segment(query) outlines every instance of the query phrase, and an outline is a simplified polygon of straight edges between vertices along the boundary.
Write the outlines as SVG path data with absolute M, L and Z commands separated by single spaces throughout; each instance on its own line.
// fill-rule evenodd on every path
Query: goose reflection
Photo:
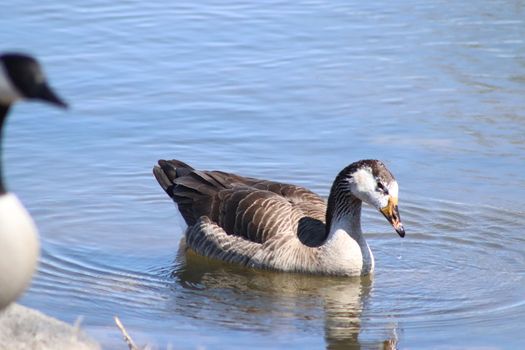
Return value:
M 192 295 L 192 307 L 184 307 L 185 311 L 181 310 L 180 298 L 177 298 L 177 312 L 183 311 L 187 316 L 202 321 L 212 322 L 236 329 L 245 329 L 255 331 L 267 331 L 270 327 L 272 332 L 287 332 L 294 331 L 313 332 L 324 326 L 324 335 L 327 349 L 359 349 L 363 348 L 386 349 L 395 349 L 397 341 L 394 330 L 388 329 L 380 330 L 381 338 L 363 341 L 359 338 L 362 328 L 362 317 L 366 312 L 373 284 L 373 277 L 344 278 L 284 273 L 249 269 L 199 256 L 187 249 L 182 239 L 171 276 L 186 290 L 199 292 L 200 299 Z

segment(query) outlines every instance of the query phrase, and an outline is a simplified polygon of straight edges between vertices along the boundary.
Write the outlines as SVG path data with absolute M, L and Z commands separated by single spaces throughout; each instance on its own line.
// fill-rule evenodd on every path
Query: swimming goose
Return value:
M 179 160 L 159 160 L 153 171 L 158 182 L 168 195 L 173 199 L 187 224 L 186 245 L 200 255 L 250 267 L 292 272 L 344 276 L 369 275 L 374 269 L 374 259 L 371 251 L 363 236 L 360 222 L 362 201 L 377 208 L 386 218 L 402 238 L 405 234 L 398 210 L 398 185 L 393 176 L 383 163 L 377 160 L 363 160 L 350 164 L 341 171 L 334 180 L 327 203 L 321 197 L 305 188 L 287 184 L 241 176 L 220 171 L 199 171 Z
M 14 194 L 8 192 L 2 176 L 2 167 L 0 162 L 0 310 L 19 297 L 29 283 L 36 266 L 39 253 L 39 246 L 36 228 L 30 216 Z M 62 107 L 66 107 L 65 103 L 51 90 L 37 61 L 33 58 L 25 55 L 12 53 L 0 55 L 0 147 L 2 139 L 2 131 L 7 115 L 12 104 L 21 99 L 32 99 L 43 100 Z

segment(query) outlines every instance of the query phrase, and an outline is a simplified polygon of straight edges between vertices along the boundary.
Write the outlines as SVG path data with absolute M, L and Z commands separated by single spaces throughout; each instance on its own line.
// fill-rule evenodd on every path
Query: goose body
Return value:
M 15 195 L 9 193 L 0 196 L 0 267 L 1 271 L 0 276 L 0 309 L 6 306 L 17 298 L 25 289 L 30 281 L 36 266 L 39 254 L 39 243 L 37 237 L 37 231 L 32 219 L 26 210 Z
M 0 311 L 19 297 L 29 284 L 36 267 L 39 254 L 39 246 L 37 230 L 31 217 L 15 195 L 7 191 L 2 174 L 2 165 L 0 159 Z M 0 147 L 1 145 L 3 128 L 11 105 L 21 99 L 40 99 L 63 107 L 67 106 L 53 92 L 47 84 L 43 73 L 37 61 L 31 57 L 19 54 L 5 54 L 0 56 Z
M 220 171 L 199 171 L 178 160 L 160 160 L 153 170 L 157 181 L 177 205 L 188 226 L 186 233 L 186 242 L 188 247 L 201 255 L 251 267 L 293 272 L 345 276 L 367 275 L 375 269 L 373 255 L 362 233 L 360 221 L 362 201 L 377 207 L 394 227 L 402 238 L 404 234 L 397 207 L 398 186 L 393 176 L 381 162 L 374 160 L 365 160 L 353 163 L 341 171 L 334 181 L 327 203 L 318 195 L 303 187 L 241 176 Z

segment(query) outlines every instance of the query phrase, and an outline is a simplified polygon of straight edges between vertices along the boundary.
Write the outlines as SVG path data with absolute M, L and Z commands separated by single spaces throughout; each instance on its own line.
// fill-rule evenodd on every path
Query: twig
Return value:
M 128 345 L 129 349 L 130 350 L 140 350 L 140 348 L 136 345 L 131 337 L 127 332 L 120 320 L 116 315 L 114 318 L 114 319 L 117 326 L 120 330 L 123 335 L 124 339 Z

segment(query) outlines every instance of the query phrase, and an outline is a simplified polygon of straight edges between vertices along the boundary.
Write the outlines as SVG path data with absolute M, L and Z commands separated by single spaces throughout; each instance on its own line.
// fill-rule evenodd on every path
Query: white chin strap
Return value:
M 12 83 L 10 79 L 4 66 L 3 62 L 0 61 L 0 103 L 5 105 L 9 105 L 22 98 L 22 96 L 17 90 Z

